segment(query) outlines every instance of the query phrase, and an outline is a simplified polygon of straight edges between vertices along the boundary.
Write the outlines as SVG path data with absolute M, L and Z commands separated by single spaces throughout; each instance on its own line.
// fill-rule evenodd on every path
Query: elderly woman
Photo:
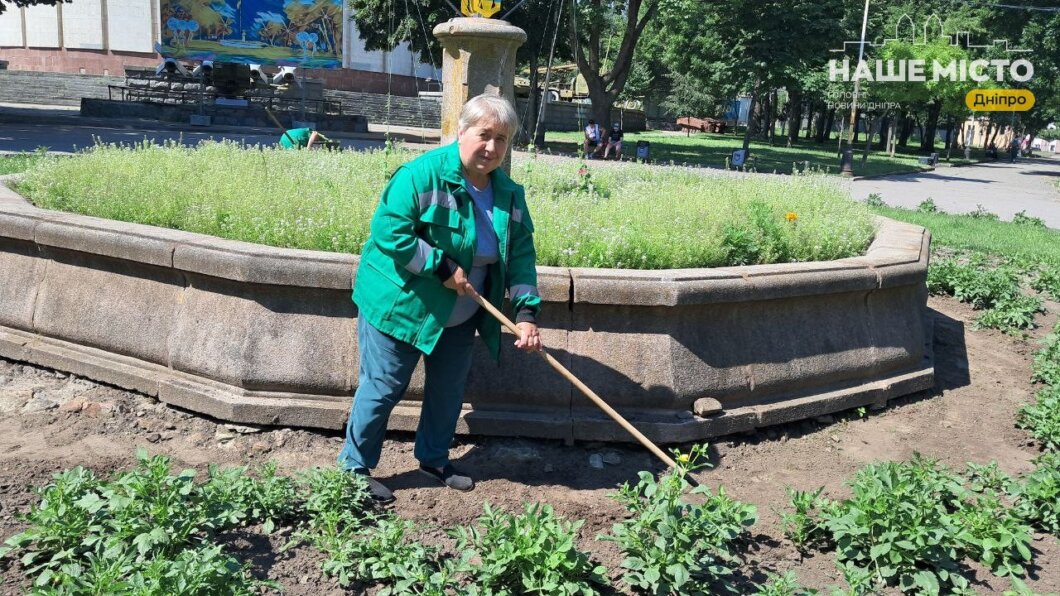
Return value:
M 474 481 L 450 463 L 448 453 L 462 404 L 465 385 L 471 365 L 473 340 L 476 330 L 495 359 L 499 354 L 500 325 L 472 299 L 479 294 L 499 308 L 507 290 L 520 334 L 514 346 L 529 351 L 542 349 L 536 321 L 541 304 L 537 289 L 532 225 L 522 189 L 500 168 L 517 125 L 517 115 L 508 100 L 488 94 L 472 98 L 460 113 L 457 142 L 429 152 L 399 168 L 382 194 L 360 262 L 352 298 L 358 307 L 359 382 L 347 426 L 345 444 L 338 458 L 341 467 L 367 477 L 373 498 L 385 503 L 394 500 L 391 491 L 368 474 L 378 464 L 389 414 L 404 394 L 421 355 L 425 361 L 425 388 L 414 453 L 424 474 L 452 489 L 472 490 Z

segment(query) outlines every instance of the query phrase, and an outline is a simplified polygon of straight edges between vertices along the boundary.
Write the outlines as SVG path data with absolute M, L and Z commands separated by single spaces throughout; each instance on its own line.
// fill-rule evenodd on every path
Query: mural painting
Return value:
M 210 60 L 225 62 L 302 66 L 313 68 L 341 68 L 342 0 L 161 0 L 162 47 L 160 51 L 164 56 L 187 60 Z

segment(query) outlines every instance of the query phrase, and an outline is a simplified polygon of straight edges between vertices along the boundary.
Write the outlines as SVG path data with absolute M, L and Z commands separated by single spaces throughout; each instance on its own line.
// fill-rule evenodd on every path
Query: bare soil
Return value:
M 795 571 L 803 585 L 819 588 L 844 585 L 830 552 L 803 558 L 781 533 L 778 512 L 787 506 L 786 486 L 807 490 L 823 485 L 827 496 L 843 497 L 848 491 L 844 483 L 858 468 L 873 461 L 910 458 L 916 451 L 954 468 L 996 460 L 1004 471 L 1017 476 L 1030 470 L 1038 448 L 1028 434 L 1012 426 L 1018 406 L 1032 399 L 1031 362 L 1038 341 L 1056 322 L 1055 314 L 1046 315 L 1028 337 L 1016 338 L 991 330 L 971 330 L 976 313 L 952 299 L 930 299 L 935 328 L 936 389 L 896 400 L 888 408 L 861 416 L 853 412 L 764 429 L 756 433 L 721 438 L 712 444 L 713 469 L 699 474 L 700 481 L 758 507 L 759 518 L 746 547 L 742 577 L 747 584 L 764 580 L 766 572 Z M 237 427 L 171 408 L 148 397 L 17 362 L 0 360 L 0 538 L 24 529 L 16 514 L 36 502 L 30 487 L 45 483 L 54 472 L 81 464 L 103 474 L 132 466 L 137 446 L 172 457 L 175 469 L 190 467 L 205 470 L 207 464 L 246 465 L 275 460 L 284 472 L 332 464 L 343 440 L 338 433 L 288 429 Z M 382 465 L 374 475 L 395 490 L 398 498 L 393 507 L 398 514 L 430 525 L 421 539 L 434 544 L 450 545 L 443 528 L 475 522 L 485 501 L 516 511 L 526 502 L 550 502 L 561 516 L 586 519 L 581 544 L 618 579 L 621 554 L 612 543 L 594 540 L 625 513 L 609 495 L 642 470 L 660 471 L 662 467 L 643 449 L 629 445 L 579 444 L 570 447 L 554 441 L 473 437 L 457 438 L 452 458 L 478 480 L 477 489 L 466 494 L 439 487 L 416 470 L 411 435 L 394 433 L 386 440 Z M 266 538 L 249 528 L 224 537 L 236 555 L 253 563 L 255 574 L 279 581 L 289 595 L 343 594 L 336 582 L 319 574 L 320 555 L 305 546 L 280 553 L 285 531 Z M 1039 534 L 1033 544 L 1037 561 L 1027 584 L 1038 593 L 1060 592 L 1060 539 Z M 27 585 L 15 560 L 0 562 L 0 593 L 22 593 Z M 1002 593 L 1010 583 L 974 566 L 969 572 L 979 593 Z M 589 466 L 590 455 L 610 452 L 621 461 L 598 469 Z

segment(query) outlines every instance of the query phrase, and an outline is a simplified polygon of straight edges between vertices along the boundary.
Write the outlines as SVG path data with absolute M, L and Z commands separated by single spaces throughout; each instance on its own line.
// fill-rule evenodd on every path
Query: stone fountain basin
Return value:
M 36 208 L 0 183 L 0 356 L 57 369 L 147 394 L 172 405 L 237 423 L 341 429 L 344 425 L 357 381 L 356 308 L 349 297 L 359 258 L 354 255 L 277 248 Z M 880 218 L 878 235 L 864 256 L 827 262 L 653 271 L 539 267 L 543 339 L 551 354 L 654 441 L 667 443 L 691 441 L 868 405 L 883 406 L 890 399 L 933 387 L 932 332 L 927 315 L 925 282 L 931 235 L 921 227 Z M 479 342 L 458 429 L 459 433 L 609 441 L 633 440 L 542 359 L 513 349 L 507 334 L 498 366 Z M 390 421 L 391 429 L 416 430 L 423 382 L 422 366 Z

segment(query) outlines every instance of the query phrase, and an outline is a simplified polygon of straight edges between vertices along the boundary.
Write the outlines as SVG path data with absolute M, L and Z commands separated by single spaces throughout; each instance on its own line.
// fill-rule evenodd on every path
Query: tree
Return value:
M 421 61 L 440 66 L 442 58 L 440 45 L 432 32 L 434 26 L 455 16 L 446 0 L 348 0 L 359 34 L 367 50 L 390 51 L 401 43 L 408 42 L 413 50 L 419 54 Z M 539 69 L 548 58 L 558 19 L 561 32 L 567 16 L 562 9 L 564 0 L 527 0 L 506 18 L 512 25 L 522 28 L 527 34 L 527 40 L 517 51 L 516 60 L 519 65 L 530 65 L 531 89 L 536 89 Z M 538 114 L 536 93 L 531 93 L 523 124 L 525 132 L 530 135 L 535 128 Z M 555 49 L 555 60 L 567 60 L 571 55 L 566 37 L 560 34 Z
M 703 90 L 694 77 L 688 74 L 671 73 L 669 77 L 671 82 L 670 91 L 667 97 L 662 103 L 662 107 L 672 114 L 691 117 L 702 116 L 712 111 L 717 103 L 715 98 Z
M 0 14 L 4 13 L 8 7 L 9 4 L 19 8 L 24 7 L 38 5 L 44 5 L 53 6 L 61 2 L 69 3 L 73 0 L 0 0 Z

